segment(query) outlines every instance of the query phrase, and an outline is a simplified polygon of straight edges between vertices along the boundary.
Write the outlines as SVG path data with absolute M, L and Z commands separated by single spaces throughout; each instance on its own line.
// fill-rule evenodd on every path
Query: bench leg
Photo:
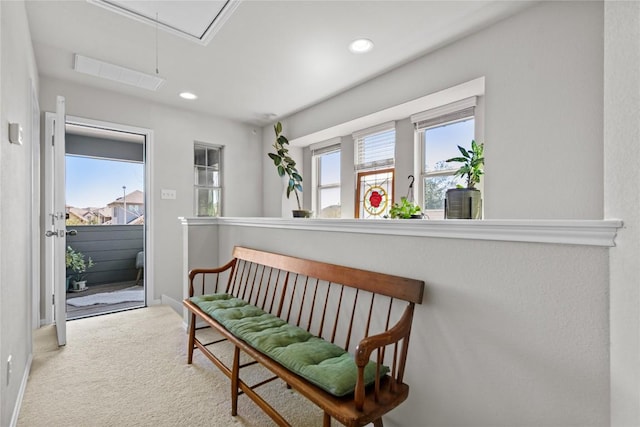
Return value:
M 192 313 L 190 316 L 189 332 L 188 341 L 188 364 L 192 364 L 193 354 L 194 349 L 195 331 L 196 318 L 195 314 Z
M 237 415 L 238 387 L 239 373 L 239 359 L 240 351 L 239 347 L 235 346 L 234 350 L 233 365 L 232 370 L 231 381 L 232 413 L 232 417 Z
M 331 425 L 331 416 L 326 412 L 324 412 L 323 423 L 323 427 L 330 427 Z
M 383 423 L 382 418 L 379 418 L 375 420 L 374 421 L 373 423 L 374 427 L 383 427 Z

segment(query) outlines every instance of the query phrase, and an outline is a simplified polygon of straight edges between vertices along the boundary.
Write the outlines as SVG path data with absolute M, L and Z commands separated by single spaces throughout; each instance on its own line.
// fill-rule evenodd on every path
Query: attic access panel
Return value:
M 207 45 L 233 12 L 239 6 L 240 0 L 178 1 L 165 1 L 97 0 L 86 0 L 90 3 L 138 21 L 158 28 L 168 32 L 185 38 L 203 45 Z

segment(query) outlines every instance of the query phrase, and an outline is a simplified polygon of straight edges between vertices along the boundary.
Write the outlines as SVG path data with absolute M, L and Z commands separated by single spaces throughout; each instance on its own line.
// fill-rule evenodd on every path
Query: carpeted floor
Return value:
M 46 327 L 36 331 L 33 362 L 18 422 L 19 427 L 150 426 L 267 426 L 275 424 L 246 396 L 239 397 L 239 416 L 230 416 L 230 382 L 209 360 L 196 351 L 193 366 L 186 363 L 186 336 L 180 316 L 167 306 L 150 307 L 69 322 L 67 326 L 67 346 L 57 348 L 54 327 Z M 281 381 L 275 381 L 259 389 L 261 394 L 295 426 L 322 426 L 322 412 L 292 390 L 287 389 Z M 245 369 L 243 375 L 259 380 L 268 374 L 258 365 Z M 228 358 L 233 354 L 228 347 Z

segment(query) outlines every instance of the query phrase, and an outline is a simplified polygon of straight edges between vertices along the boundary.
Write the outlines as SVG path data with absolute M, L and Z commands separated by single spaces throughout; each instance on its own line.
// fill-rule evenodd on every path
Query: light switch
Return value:
M 15 144 L 22 145 L 23 141 L 23 132 L 22 128 L 19 123 L 10 123 L 9 126 L 9 140 L 10 142 Z
M 169 199 L 173 200 L 176 199 L 176 190 L 168 189 L 161 189 L 161 199 Z

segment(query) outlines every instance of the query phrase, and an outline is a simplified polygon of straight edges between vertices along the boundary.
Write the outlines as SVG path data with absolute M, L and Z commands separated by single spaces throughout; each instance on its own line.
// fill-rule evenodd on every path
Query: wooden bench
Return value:
M 329 427 L 332 417 L 347 426 L 360 426 L 372 423 L 376 426 L 382 426 L 382 416 L 408 398 L 409 386 L 403 382 L 414 306 L 422 302 L 425 282 L 384 274 L 235 246 L 232 260 L 222 267 L 213 269 L 194 269 L 189 272 L 189 298 L 184 300 L 184 306 L 189 310 L 188 363 L 192 364 L 194 348 L 200 349 L 231 381 L 231 414 L 237 415 L 238 395 L 244 393 L 280 426 L 289 425 L 283 417 L 256 392 L 256 388 L 272 380 L 279 378 L 324 411 L 323 425 Z M 197 298 L 214 293 L 236 298 L 274 316 L 308 332 L 340 347 L 350 353 L 349 362 L 353 363 L 354 391 L 342 396 L 336 396 L 278 362 L 235 334 L 204 310 L 197 302 L 214 296 Z M 241 369 L 250 364 L 240 364 L 241 350 L 275 375 L 258 384 L 248 385 L 241 377 Z M 234 345 L 233 362 L 228 366 L 214 353 L 216 345 L 224 341 Z M 195 331 L 204 328 L 212 328 L 223 337 L 213 342 L 202 342 Z M 365 386 L 365 377 L 372 364 L 375 368 L 373 383 Z

